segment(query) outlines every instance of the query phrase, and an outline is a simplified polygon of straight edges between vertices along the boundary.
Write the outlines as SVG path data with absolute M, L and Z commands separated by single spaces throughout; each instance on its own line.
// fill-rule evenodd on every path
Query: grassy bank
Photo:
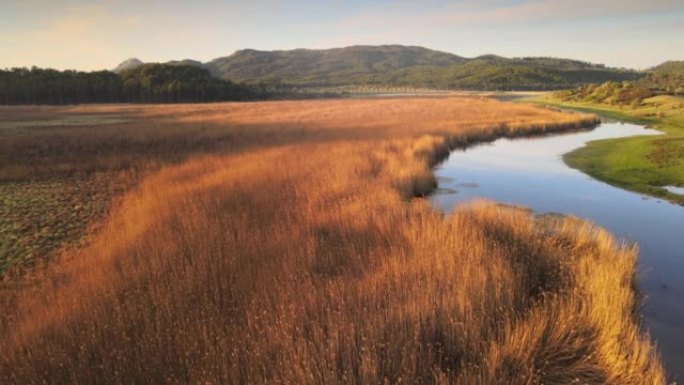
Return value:
M 565 163 L 598 179 L 619 187 L 684 204 L 684 196 L 668 192 L 662 186 L 684 186 L 684 98 L 669 96 L 658 96 L 646 99 L 641 104 L 632 106 L 617 106 L 588 102 L 567 102 L 547 95 L 529 100 L 537 103 L 571 108 L 596 113 L 613 119 L 644 124 L 662 131 L 666 135 L 626 138 L 596 141 L 589 143 L 584 147 L 565 155 Z
M 593 122 L 591 117 L 481 99 L 457 98 L 422 98 L 139 107 L 100 107 L 110 113 L 125 113 L 132 122 L 108 128 L 127 144 L 113 150 L 86 131 L 74 131 L 66 143 L 88 143 L 69 147 L 82 150 L 84 160 L 74 163 L 63 153 L 44 164 L 42 158 L 21 158 L 15 170 L 37 170 L 60 163 L 69 176 L 89 173 L 83 162 L 99 165 L 100 172 L 119 172 L 124 165 L 146 171 L 139 185 L 126 193 L 84 247 L 67 250 L 43 269 L 5 281 L 0 293 L 0 338 L 0 376 L 7 384 L 140 383 L 191 384 L 397 384 L 666 384 L 663 369 L 646 333 L 638 325 L 634 287 L 635 249 L 616 242 L 609 234 L 574 218 L 541 219 L 521 210 L 480 202 L 444 217 L 422 199 L 411 199 L 432 190 L 435 179 L 429 166 L 454 146 L 495 138 L 582 127 Z M 135 163 L 97 162 L 116 154 Z

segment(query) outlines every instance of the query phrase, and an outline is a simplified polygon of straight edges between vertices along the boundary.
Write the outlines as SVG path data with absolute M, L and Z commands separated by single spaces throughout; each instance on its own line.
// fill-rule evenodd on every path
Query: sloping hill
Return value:
M 646 99 L 659 95 L 684 96 L 684 61 L 667 61 L 644 72 L 642 77 L 635 81 L 627 82 L 620 82 L 608 81 L 602 84 L 589 84 L 567 90 L 559 91 L 555 95 L 560 101 L 570 102 L 597 103 L 611 105 L 631 105 L 635 108 L 643 104 Z
M 612 68 L 575 60 L 543 57 L 507 58 L 495 55 L 485 55 L 470 59 L 448 53 L 415 46 L 383 45 L 379 46 L 355 46 L 322 50 L 302 49 L 275 51 L 263 51 L 250 49 L 240 50 L 229 56 L 218 58 L 205 63 L 192 60 L 172 61 L 167 64 L 186 64 L 206 68 L 215 76 L 235 82 L 258 83 L 304 87 L 373 86 L 400 86 L 443 89 L 494 90 L 541 90 L 570 88 L 589 83 L 632 80 L 645 76 L 642 72 Z
M 393 45 L 388 46 L 357 46 L 324 50 L 309 50 L 271 51 L 241 50 L 229 56 L 212 60 L 206 65 L 217 76 L 235 81 L 278 83 L 305 86 L 328 86 L 373 85 L 424 87 L 447 89 L 555 89 L 573 87 L 585 83 L 630 80 L 643 76 L 635 71 L 626 71 L 569 59 L 543 58 L 531 58 L 511 59 L 493 55 L 484 55 L 470 60 L 453 54 L 417 47 Z
M 206 65 L 221 77 L 241 81 L 275 81 L 292 84 L 316 85 L 342 85 L 370 83 L 390 72 L 406 68 L 427 67 L 443 67 L 464 62 L 467 59 L 448 53 L 431 50 L 421 47 L 391 45 L 389 46 L 356 46 L 323 50 L 300 49 L 285 51 L 274 51 L 240 50 L 229 56 L 212 60 Z
M 659 93 L 684 95 L 684 61 L 667 61 L 651 69 L 648 76 L 638 81 L 638 85 L 652 90 L 656 93 Z
M 663 76 L 673 76 L 684 77 L 684 59 L 679 61 L 667 61 L 659 65 L 652 68 L 651 71 L 655 74 Z
M 548 90 L 569 88 L 588 83 L 598 83 L 606 81 L 619 81 L 636 79 L 644 75 L 633 71 L 624 71 L 591 64 L 574 60 L 550 58 L 533 58 L 511 59 L 489 55 L 469 60 L 461 64 L 440 68 L 432 68 L 410 69 L 406 71 L 389 75 L 406 86 L 477 90 Z M 393 79 L 386 79 L 388 83 Z

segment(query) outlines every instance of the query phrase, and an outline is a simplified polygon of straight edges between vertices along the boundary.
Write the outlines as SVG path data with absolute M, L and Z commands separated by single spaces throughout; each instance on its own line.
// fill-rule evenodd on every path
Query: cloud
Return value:
M 582 59 L 634 65 L 634 51 L 640 51 L 641 60 L 657 60 L 667 54 L 660 46 L 671 44 L 669 55 L 684 49 L 681 37 L 684 1 L 680 0 L 502 0 L 458 1 L 436 0 L 421 1 L 407 0 L 330 1 L 282 0 L 225 1 L 213 0 L 183 1 L 179 0 L 23 0 L 3 5 L 0 17 L 0 66 L 33 65 L 86 69 L 110 68 L 127 57 L 138 56 L 151 61 L 191 58 L 206 60 L 243 48 L 284 49 L 299 47 L 325 48 L 358 44 L 379 44 L 392 43 L 420 45 L 470 56 L 482 53 L 496 53 L 520 56 L 533 54 L 572 55 Z M 612 48 L 610 53 L 600 53 L 607 47 Z M 649 56 L 650 48 L 656 56 Z

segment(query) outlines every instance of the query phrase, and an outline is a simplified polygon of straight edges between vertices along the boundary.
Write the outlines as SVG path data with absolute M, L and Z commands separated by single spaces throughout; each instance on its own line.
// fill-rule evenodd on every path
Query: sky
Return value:
M 199 0 L 0 0 L 0 68 L 31 66 L 85 70 L 111 69 L 127 58 L 136 57 L 146 62 L 161 62 L 188 58 L 204 61 L 228 55 L 239 49 L 248 48 L 268 50 L 303 48 L 330 48 L 362 44 L 367 45 L 389 44 L 418 45 L 467 57 L 490 54 L 512 57 L 533 56 L 551 56 L 577 59 L 619 67 L 644 69 L 665 61 L 684 59 L 684 0 L 468 0 L 452 1 L 430 0 L 316 0 L 258 0 L 236 1 Z

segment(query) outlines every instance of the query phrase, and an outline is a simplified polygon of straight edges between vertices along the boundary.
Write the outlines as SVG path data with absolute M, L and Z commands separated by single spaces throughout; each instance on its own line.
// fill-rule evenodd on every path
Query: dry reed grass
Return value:
M 647 336 L 636 321 L 633 280 L 636 250 L 616 243 L 609 234 L 577 219 L 538 219 L 523 211 L 484 202 L 460 209 L 449 217 L 437 213 L 423 200 L 410 198 L 424 194 L 435 185 L 429 166 L 452 147 L 500 136 L 585 126 L 593 121 L 590 117 L 478 99 L 442 98 L 129 107 L 138 127 L 153 125 L 150 141 L 182 140 L 188 127 L 203 127 L 208 142 L 225 143 L 224 154 L 205 155 L 156 171 L 125 196 L 87 247 L 66 253 L 43 271 L 18 279 L 0 293 L 0 344 L 0 375 L 7 384 L 162 384 L 640 384 L 665 384 L 663 370 Z M 81 107 L 89 112 L 113 112 L 121 107 Z

